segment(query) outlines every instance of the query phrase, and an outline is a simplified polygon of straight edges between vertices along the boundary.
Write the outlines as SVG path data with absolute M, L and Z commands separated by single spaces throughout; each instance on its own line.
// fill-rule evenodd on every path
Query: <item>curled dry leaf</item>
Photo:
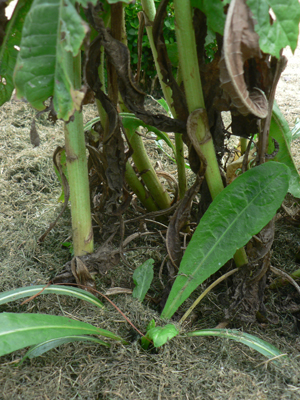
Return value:
M 264 59 L 259 47 L 259 37 L 254 28 L 255 23 L 250 10 L 246 4 L 246 0 L 232 0 L 229 7 L 225 25 L 223 49 L 223 55 L 220 61 L 220 75 L 221 85 L 223 89 L 229 96 L 233 105 L 243 115 L 253 114 L 259 118 L 265 118 L 268 113 L 268 102 L 264 92 L 261 89 L 262 85 L 259 81 L 262 76 L 257 76 L 259 69 L 255 67 L 260 64 L 266 64 L 268 61 Z M 244 68 L 255 68 L 255 74 L 251 76 L 256 76 L 255 82 L 246 83 L 245 79 Z M 265 70 L 267 65 L 263 65 L 259 70 Z M 253 67 L 252 64 L 253 59 L 255 63 Z
M 79 257 L 74 257 L 71 262 L 71 269 L 72 273 L 76 280 L 76 284 L 84 286 L 88 289 L 87 290 L 94 294 L 96 289 L 96 287 L 95 282 L 86 266 L 83 262 Z

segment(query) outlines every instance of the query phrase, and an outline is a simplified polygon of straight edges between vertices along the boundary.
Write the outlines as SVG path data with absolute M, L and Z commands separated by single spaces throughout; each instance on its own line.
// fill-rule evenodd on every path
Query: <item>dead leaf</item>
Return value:
M 94 294 L 96 289 L 96 287 L 95 282 L 86 266 L 83 262 L 79 257 L 74 257 L 71 262 L 71 270 L 76 280 L 76 283 L 85 287 L 85 289 Z
M 254 28 L 255 22 L 247 5 L 245 0 L 232 0 L 229 7 L 225 25 L 223 47 L 223 56 L 220 61 L 220 74 L 221 86 L 225 92 L 229 95 L 233 105 L 243 115 L 247 115 L 251 113 L 260 118 L 265 118 L 268 114 L 268 102 L 265 94 L 263 91 L 256 72 L 258 72 L 257 65 L 268 63 L 268 59 L 261 53 L 259 46 L 259 37 Z M 245 79 L 244 68 L 252 69 L 251 77 L 254 81 L 246 83 Z M 267 68 L 264 64 L 261 70 Z
M 30 139 L 31 143 L 34 147 L 38 147 L 40 144 L 40 138 L 36 128 L 35 119 L 34 117 L 31 124 L 30 135 Z

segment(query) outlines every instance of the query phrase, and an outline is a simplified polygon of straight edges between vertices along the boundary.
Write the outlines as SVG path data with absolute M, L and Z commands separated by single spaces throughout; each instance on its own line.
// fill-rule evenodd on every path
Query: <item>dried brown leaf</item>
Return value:
M 243 116 L 251 113 L 260 118 L 265 118 L 268 113 L 268 102 L 264 93 L 257 79 L 247 85 L 245 79 L 244 70 L 245 66 L 251 68 L 250 61 L 254 60 L 254 72 L 256 69 L 256 64 L 268 62 L 263 60 L 263 56 L 259 47 L 259 38 L 254 28 L 255 21 L 252 17 L 250 10 L 246 4 L 246 0 L 232 0 L 229 7 L 225 26 L 223 46 L 223 56 L 220 62 L 220 78 L 223 90 L 228 94 L 233 104 Z M 252 79 L 257 74 L 251 73 Z M 248 64 L 245 61 L 251 59 Z

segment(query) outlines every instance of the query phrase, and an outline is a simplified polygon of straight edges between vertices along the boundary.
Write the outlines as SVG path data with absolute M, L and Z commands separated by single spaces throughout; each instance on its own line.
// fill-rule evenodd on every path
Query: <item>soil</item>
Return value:
M 265 294 L 265 304 L 275 323 L 231 324 L 230 328 L 239 328 L 271 343 L 289 356 L 280 363 L 269 362 L 260 354 L 241 344 L 224 339 L 200 338 L 184 338 L 183 333 L 191 330 L 216 327 L 225 317 L 220 291 L 226 291 L 226 285 L 211 291 L 194 313 L 187 325 L 181 328 L 181 334 L 158 350 L 147 352 L 141 349 L 139 338 L 118 312 L 108 302 L 103 312 L 78 300 L 50 295 L 41 296 L 23 306 L 19 301 L 0 307 L 0 311 L 56 314 L 78 319 L 115 332 L 131 342 L 127 346 L 113 343 L 110 349 L 97 345 L 78 342 L 63 345 L 31 360 L 26 360 L 21 367 L 15 366 L 27 350 L 21 350 L 1 358 L 0 400 L 52 400 L 81 399 L 87 400 L 114 399 L 138 400 L 173 399 L 229 399 L 300 399 L 300 365 L 299 354 L 300 302 L 299 295 L 293 286 L 287 285 L 273 290 L 269 286 Z M 29 135 L 31 122 L 35 112 L 26 102 L 13 100 L 0 108 L 1 133 L 0 154 L 0 292 L 19 287 L 46 283 L 63 269 L 64 264 L 71 258 L 70 251 L 62 244 L 71 240 L 70 210 L 66 211 L 44 243 L 37 245 L 37 239 L 55 218 L 62 206 L 57 200 L 61 191 L 52 163 L 52 155 L 55 148 L 63 143 L 63 126 L 60 121 L 54 126 L 41 114 L 36 123 L 41 140 L 41 146 L 32 149 Z M 151 256 L 155 261 L 155 279 L 149 294 L 153 299 L 162 289 L 158 271 L 167 252 L 158 234 L 140 239 L 125 253 L 126 263 L 122 262 L 105 274 L 96 277 L 97 289 L 104 293 L 111 287 L 133 288 L 132 275 L 136 267 Z M 278 217 L 271 265 L 289 272 L 299 269 L 300 255 L 300 238 L 299 227 L 292 224 L 283 211 Z M 277 101 L 292 128 L 300 112 L 300 47 L 293 58 L 289 53 L 289 63 L 278 84 Z M 145 332 L 150 319 L 154 319 L 159 326 L 166 322 L 161 320 L 156 306 L 149 297 L 141 304 L 129 294 L 117 294 L 112 299 L 140 331 Z M 154 164 L 158 161 L 171 172 L 176 169 L 153 143 L 148 146 Z M 100 245 L 107 238 L 109 227 L 117 221 L 107 218 L 102 229 L 95 225 L 96 244 Z M 84 109 L 85 122 L 96 116 L 96 106 L 90 105 Z M 296 164 L 300 169 L 299 141 L 295 141 L 292 148 Z M 291 213 L 298 200 L 287 196 L 286 206 Z M 205 289 L 204 285 L 185 304 L 186 308 Z M 137 226 L 128 226 L 125 237 L 134 232 Z M 276 278 L 270 273 L 268 285 Z

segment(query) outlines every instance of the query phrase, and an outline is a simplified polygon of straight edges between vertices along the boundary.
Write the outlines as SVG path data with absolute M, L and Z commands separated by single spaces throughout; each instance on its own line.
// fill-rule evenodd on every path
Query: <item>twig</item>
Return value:
M 287 280 L 295 287 L 299 294 L 300 294 L 300 288 L 299 286 L 291 276 L 285 272 L 275 267 L 271 266 L 270 265 L 270 270 L 275 274 L 283 277 Z
M 239 270 L 239 268 L 235 268 L 234 270 L 230 271 L 219 278 L 210 285 L 196 300 L 183 316 L 180 320 L 179 323 L 182 324 L 190 314 L 193 310 L 206 295 L 207 294 L 216 286 L 221 282 Z

